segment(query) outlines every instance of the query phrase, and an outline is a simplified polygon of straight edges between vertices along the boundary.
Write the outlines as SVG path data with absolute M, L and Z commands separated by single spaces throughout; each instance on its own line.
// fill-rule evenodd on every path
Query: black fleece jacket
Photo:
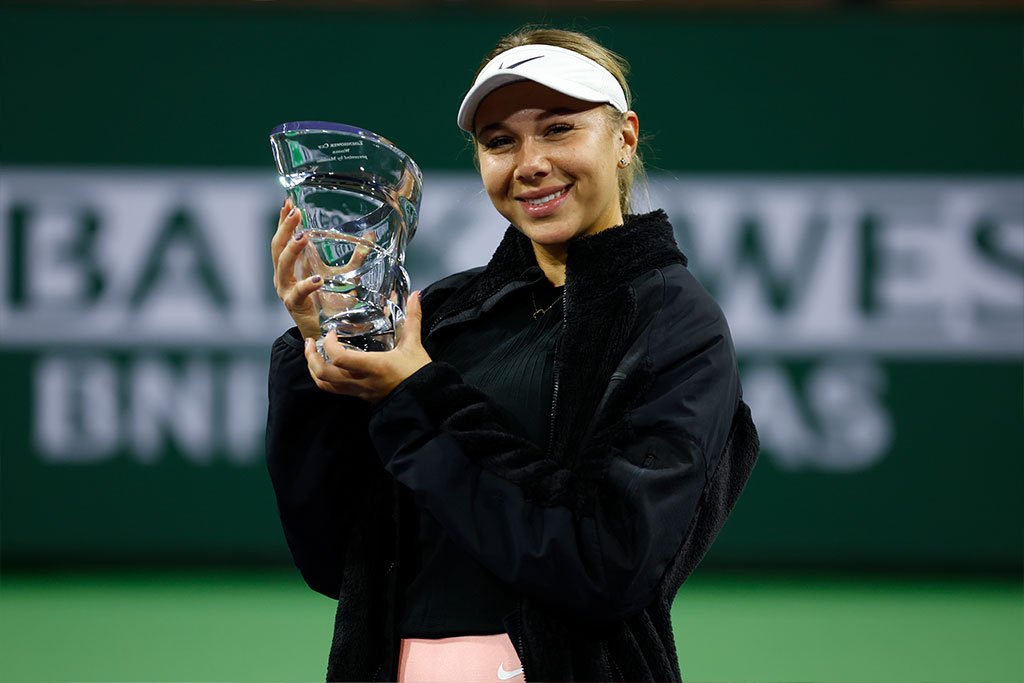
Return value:
M 267 455 L 285 534 L 297 566 L 311 587 L 339 600 L 327 680 L 387 680 L 395 677 L 398 649 L 395 622 L 403 555 L 413 540 L 401 537 L 401 520 L 412 504 L 429 510 L 453 540 L 523 596 L 505 625 L 522 659 L 526 680 L 680 680 L 669 612 L 676 591 L 704 554 L 736 500 L 757 458 L 758 438 L 741 393 L 730 334 L 722 312 L 686 268 L 665 215 L 659 210 L 571 244 L 567 264 L 563 340 L 556 357 L 552 431 L 547 444 L 532 444 L 503 427 L 498 409 L 450 365 L 434 361 L 418 371 L 376 406 L 319 392 L 309 379 L 299 339 L 291 332 L 275 342 L 271 363 Z M 424 343 L 429 353 L 433 339 L 473 324 L 503 296 L 541 277 L 528 240 L 511 227 L 488 265 L 443 279 L 423 292 Z

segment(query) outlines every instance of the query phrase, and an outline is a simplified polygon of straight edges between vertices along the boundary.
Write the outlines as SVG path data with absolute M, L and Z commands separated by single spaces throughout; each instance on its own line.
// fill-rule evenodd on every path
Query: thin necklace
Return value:
M 531 290 L 531 300 L 535 310 L 533 314 L 534 320 L 537 320 L 545 314 L 561 301 L 564 295 L 564 288 L 557 298 L 548 306 L 542 309 L 537 306 L 534 292 Z

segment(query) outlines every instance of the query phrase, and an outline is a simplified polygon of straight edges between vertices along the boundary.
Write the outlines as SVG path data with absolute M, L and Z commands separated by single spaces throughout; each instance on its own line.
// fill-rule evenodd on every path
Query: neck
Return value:
M 565 278 L 568 249 L 568 243 L 546 244 L 531 242 L 537 263 L 549 281 L 555 286 L 564 286 Z M 595 223 L 596 227 L 592 227 L 584 232 L 582 236 L 590 236 L 616 226 L 624 225 L 624 217 L 617 199 L 603 214 L 603 218 Z
M 550 245 L 541 245 L 534 242 L 532 246 L 538 264 L 548 280 L 556 287 L 564 285 L 565 281 L 566 264 L 568 248 L 566 244 Z

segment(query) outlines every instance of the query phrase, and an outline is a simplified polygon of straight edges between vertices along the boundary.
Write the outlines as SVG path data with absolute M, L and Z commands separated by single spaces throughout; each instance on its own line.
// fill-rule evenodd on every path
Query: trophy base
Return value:
M 349 336 L 339 336 L 337 341 L 359 351 L 379 352 L 393 350 L 395 343 L 393 332 L 385 332 L 378 334 L 372 334 Z M 324 349 L 323 338 L 316 341 L 317 348 L 322 357 L 328 361 L 330 360 Z
M 377 306 L 361 301 L 359 306 L 353 306 L 329 318 L 321 320 L 321 336 L 325 338 L 333 329 L 340 342 L 357 350 L 377 352 L 393 350 L 396 343 L 396 327 L 400 330 L 404 321 L 404 313 L 399 305 L 391 301 L 385 301 L 383 310 Z M 323 356 L 322 339 L 317 345 Z M 404 291 L 401 299 L 404 303 Z

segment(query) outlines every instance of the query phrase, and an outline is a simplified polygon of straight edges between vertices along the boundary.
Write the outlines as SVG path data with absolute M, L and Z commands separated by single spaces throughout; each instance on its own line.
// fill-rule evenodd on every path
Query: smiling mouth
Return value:
M 559 190 L 543 196 L 535 198 L 523 198 L 519 200 L 533 207 L 540 207 L 565 195 L 571 187 L 571 185 L 567 185 Z

